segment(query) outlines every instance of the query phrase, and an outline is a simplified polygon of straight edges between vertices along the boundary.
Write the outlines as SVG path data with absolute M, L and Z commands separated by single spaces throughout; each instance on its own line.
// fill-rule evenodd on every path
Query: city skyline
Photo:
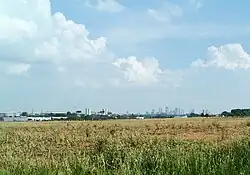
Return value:
M 83 107 L 94 109 L 108 108 L 116 112 L 124 112 L 129 111 L 135 113 L 160 109 L 164 111 L 163 103 L 174 108 L 179 107 L 186 111 L 193 109 L 198 111 L 203 109 L 215 113 L 234 108 L 248 108 L 250 104 L 249 80 L 250 66 L 250 29 L 249 10 L 250 2 L 246 0 L 239 2 L 234 1 L 202 0 L 157 0 L 153 1 L 111 0 L 76 0 L 72 1 L 58 0 L 5 0 L 0 2 L 0 107 L 0 111 L 27 111 L 44 109 L 49 111 L 58 110 L 77 110 Z
M 0 112 L 0 113 L 19 114 L 24 113 L 22 112 L 27 112 L 30 114 L 40 114 L 59 113 L 67 113 L 69 112 L 74 113 L 78 113 L 80 112 L 82 114 L 89 115 L 98 113 L 102 111 L 106 114 L 110 112 L 117 114 L 134 114 L 153 115 L 181 115 L 193 113 L 201 114 L 199 113 L 210 114 L 215 114 L 217 113 L 212 113 L 208 110 L 201 109 L 199 110 L 191 109 L 187 111 L 186 112 L 183 108 L 177 107 L 162 106 L 162 107 L 157 108 L 149 110 L 137 112 L 129 111 L 128 110 L 124 111 L 116 112 L 118 111 L 112 111 L 112 109 L 103 108 L 99 109 L 87 108 L 89 107 L 81 108 L 76 108 L 76 110 L 66 110 L 68 109 L 57 111 L 59 110 L 46 110 L 41 108 L 40 110 L 31 109 L 30 111 L 19 110 L 15 111 L 4 111 Z

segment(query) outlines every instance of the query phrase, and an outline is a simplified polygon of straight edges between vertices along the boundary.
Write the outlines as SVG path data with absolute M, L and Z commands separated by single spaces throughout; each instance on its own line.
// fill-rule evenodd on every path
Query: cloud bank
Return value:
M 250 67 L 250 56 L 243 48 L 240 44 L 227 44 L 218 47 L 214 46 L 209 47 L 207 51 L 208 51 L 207 55 L 208 53 L 207 59 L 199 59 L 193 62 L 192 65 L 194 67 L 209 68 L 213 67 L 214 68 L 220 68 L 232 70 L 239 69 L 249 69 Z
M 93 39 L 89 37 L 89 32 L 83 24 L 78 24 L 73 21 L 66 18 L 63 13 L 57 12 L 52 15 L 51 8 L 51 4 L 50 0 L 11 0 L 0 2 L 0 31 L 0 52 L 1 62 L 6 62 L 10 64 L 9 72 L 20 75 L 29 71 L 30 67 L 35 64 L 40 66 L 47 65 L 53 65 L 55 70 L 59 73 L 66 72 L 71 76 L 70 81 L 75 82 L 76 85 L 94 84 L 89 82 L 99 82 L 99 78 L 103 85 L 108 82 L 114 86 L 117 82 L 128 83 L 133 83 L 143 85 L 149 85 L 155 83 L 161 83 L 163 79 L 167 79 L 165 72 L 171 70 L 164 70 L 160 68 L 159 61 L 154 58 L 145 58 L 139 59 L 134 56 L 130 56 L 127 58 L 116 58 L 115 54 L 107 47 L 106 38 L 102 36 Z M 104 1 L 98 0 L 99 9 L 104 9 L 104 3 L 112 4 L 109 7 L 117 6 L 116 1 Z

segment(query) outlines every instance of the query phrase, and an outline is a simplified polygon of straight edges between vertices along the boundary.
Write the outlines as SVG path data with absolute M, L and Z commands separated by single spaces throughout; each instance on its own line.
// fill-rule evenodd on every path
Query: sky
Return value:
M 77 110 L 87 108 L 98 110 L 105 108 L 115 112 L 144 112 L 166 106 L 173 108 L 177 107 L 182 108 L 188 112 L 192 109 L 199 113 L 203 109 L 215 113 L 234 108 L 250 108 L 250 42 L 250 13 L 249 9 L 250 1 L 244 0 L 238 1 L 211 0 L 70 0 L 1 0 L 0 8 L 0 111 L 41 111 L 58 111 Z

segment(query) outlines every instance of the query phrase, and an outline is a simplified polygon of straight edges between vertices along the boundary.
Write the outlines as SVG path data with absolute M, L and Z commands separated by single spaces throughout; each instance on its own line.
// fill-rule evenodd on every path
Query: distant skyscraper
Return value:
M 174 114 L 172 113 L 174 112 L 170 109 L 168 113 L 170 115 Z
M 182 115 L 182 110 L 183 109 L 179 108 L 179 115 Z
M 163 112 L 162 108 L 159 108 L 159 114 L 162 114 Z
M 165 114 L 167 114 L 168 116 L 169 112 L 169 109 L 166 105 L 165 110 Z
M 91 110 L 89 108 L 85 108 L 85 115 L 91 115 Z
M 180 115 L 181 111 L 181 109 L 179 108 L 177 108 L 177 115 Z
M 174 113 L 176 116 L 178 113 L 178 108 L 175 108 Z
M 154 115 L 155 113 L 155 109 L 152 109 L 152 110 L 151 114 Z

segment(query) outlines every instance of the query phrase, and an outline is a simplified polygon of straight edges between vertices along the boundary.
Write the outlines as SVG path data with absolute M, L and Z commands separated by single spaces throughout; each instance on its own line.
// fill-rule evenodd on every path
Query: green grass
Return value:
M 150 175 L 154 174 L 161 175 L 172 174 L 170 175 L 177 174 L 193 175 L 197 174 L 210 175 L 214 174 L 217 175 L 223 174 L 227 175 L 250 174 L 250 139 L 245 139 L 233 142 L 229 145 L 222 145 L 216 148 L 212 145 L 207 143 L 185 141 L 171 140 L 159 143 L 157 140 L 146 146 L 139 147 L 123 147 L 102 139 L 97 141 L 96 145 L 92 148 L 94 150 L 82 151 L 81 156 L 69 156 L 65 167 L 65 162 L 56 166 L 49 162 L 45 167 L 29 166 L 25 164 L 25 159 L 23 163 L 17 162 L 14 164 L 9 164 L 5 174 L 14 174 L 18 175 L 27 174 L 72 174 L 76 175 L 81 174 L 111 174 Z
M 31 175 L 70 174 L 76 175 L 83 174 L 104 175 L 108 174 L 129 175 L 180 175 L 194 175 L 198 174 L 207 175 L 233 175 L 250 174 L 250 142 L 248 121 L 241 121 L 236 125 L 230 121 L 230 125 L 222 123 L 228 123 L 226 119 L 221 121 L 208 119 L 201 124 L 201 121 L 188 119 L 186 122 L 170 124 L 174 120 L 154 121 L 143 121 L 141 125 L 137 124 L 129 125 L 121 123 L 109 122 L 91 122 L 41 123 L 22 124 L 16 125 L 12 124 L 0 127 L 0 168 L 1 174 Z M 194 133 L 202 131 L 208 134 L 216 135 L 216 139 L 199 139 L 193 140 L 182 138 L 182 132 L 190 132 Z M 225 135 L 236 129 L 242 134 L 231 138 Z M 177 131 L 172 135 L 162 136 L 172 130 Z M 243 132 L 238 128 L 242 128 Z

